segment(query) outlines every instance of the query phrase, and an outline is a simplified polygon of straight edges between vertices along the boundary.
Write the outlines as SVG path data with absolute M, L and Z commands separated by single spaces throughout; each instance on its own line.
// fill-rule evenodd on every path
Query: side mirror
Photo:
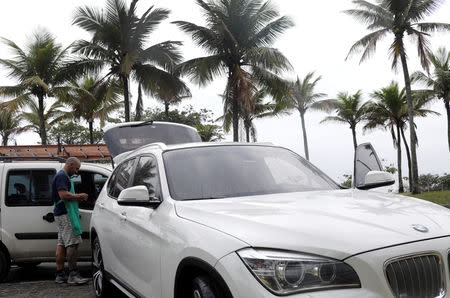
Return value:
M 382 171 L 370 171 L 365 175 L 364 184 L 358 185 L 357 188 L 365 190 L 368 189 L 374 188 L 391 185 L 395 183 L 395 181 L 390 173 Z
M 149 196 L 148 190 L 146 186 L 140 185 L 141 186 L 136 186 L 125 189 L 120 192 L 118 199 L 118 204 L 125 206 L 134 206 L 153 207 L 157 207 L 162 201 L 158 198 Z

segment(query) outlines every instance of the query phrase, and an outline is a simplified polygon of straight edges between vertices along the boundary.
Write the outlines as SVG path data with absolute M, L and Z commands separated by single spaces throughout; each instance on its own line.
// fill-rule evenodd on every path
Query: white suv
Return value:
M 113 284 L 128 295 L 147 297 L 241 298 L 286 296 L 293 297 L 445 297 L 449 286 L 450 211 L 443 207 L 414 198 L 355 189 L 343 189 L 310 163 L 288 149 L 266 144 L 215 143 L 151 144 L 127 153 L 121 153 L 150 138 L 147 133 L 156 132 L 162 125 L 167 132 L 168 124 L 154 123 L 148 128 L 143 124 L 118 127 L 106 131 L 105 138 L 114 143 L 117 166 L 99 197 L 91 221 L 91 240 L 93 248 L 93 285 L 97 296 L 109 296 Z M 391 184 L 393 180 L 389 174 L 380 171 L 379 161 L 370 144 L 362 144 L 357 149 L 356 186 L 365 189 Z M 194 132 L 187 127 L 183 127 L 189 134 Z M 172 138 L 179 133 L 171 131 Z M 183 130 L 181 125 L 174 130 Z
M 64 160 L 56 161 L 23 161 L 18 157 L 0 157 L 0 282 L 5 279 L 12 263 L 21 266 L 34 266 L 44 261 L 54 261 L 57 241 L 57 228 L 54 222 L 53 209 L 53 201 L 51 195 L 51 186 L 53 175 L 64 167 Z M 78 175 L 73 177 L 76 192 L 88 192 L 89 198 L 87 202 L 80 202 L 80 214 L 83 233 L 82 237 L 89 240 L 89 224 L 94 203 L 103 186 L 112 171 L 107 166 L 82 162 Z M 80 259 L 91 260 L 91 249 L 89 241 L 85 240 L 79 249 Z

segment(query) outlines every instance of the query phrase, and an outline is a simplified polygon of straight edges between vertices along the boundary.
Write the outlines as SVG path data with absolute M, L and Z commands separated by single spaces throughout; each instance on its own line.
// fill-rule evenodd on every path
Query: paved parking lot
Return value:
M 43 263 L 36 267 L 31 269 L 20 268 L 15 266 L 12 267 L 7 279 L 5 283 L 0 284 L 0 297 L 78 297 L 80 298 L 95 297 L 93 293 L 91 280 L 87 285 L 77 286 L 72 286 L 65 284 L 59 285 L 54 283 L 55 265 L 54 263 Z M 90 263 L 79 263 L 79 268 L 80 272 L 83 277 L 91 277 L 91 270 Z

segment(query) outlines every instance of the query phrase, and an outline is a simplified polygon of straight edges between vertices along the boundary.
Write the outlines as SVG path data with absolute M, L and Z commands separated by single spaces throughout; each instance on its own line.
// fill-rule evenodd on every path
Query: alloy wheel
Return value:
M 93 255 L 93 285 L 95 292 L 96 296 L 102 296 L 103 292 L 103 263 L 100 246 L 97 240 L 94 244 Z

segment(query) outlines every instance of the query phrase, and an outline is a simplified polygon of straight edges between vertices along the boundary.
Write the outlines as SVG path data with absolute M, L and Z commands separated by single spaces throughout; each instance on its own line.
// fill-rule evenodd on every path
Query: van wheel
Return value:
M 6 278 L 9 272 L 11 264 L 11 259 L 10 261 L 9 255 L 2 250 L 0 248 L 0 282 L 4 281 Z
M 112 291 L 112 286 L 110 282 L 106 279 L 105 273 L 102 256 L 100 244 L 98 237 L 93 240 L 92 249 L 93 256 L 92 267 L 93 284 L 94 292 L 96 297 L 111 297 Z
M 218 298 L 220 297 L 218 293 L 217 288 L 213 282 L 206 276 L 202 275 L 197 277 L 193 280 L 192 290 L 192 294 L 191 297 L 194 298 Z

